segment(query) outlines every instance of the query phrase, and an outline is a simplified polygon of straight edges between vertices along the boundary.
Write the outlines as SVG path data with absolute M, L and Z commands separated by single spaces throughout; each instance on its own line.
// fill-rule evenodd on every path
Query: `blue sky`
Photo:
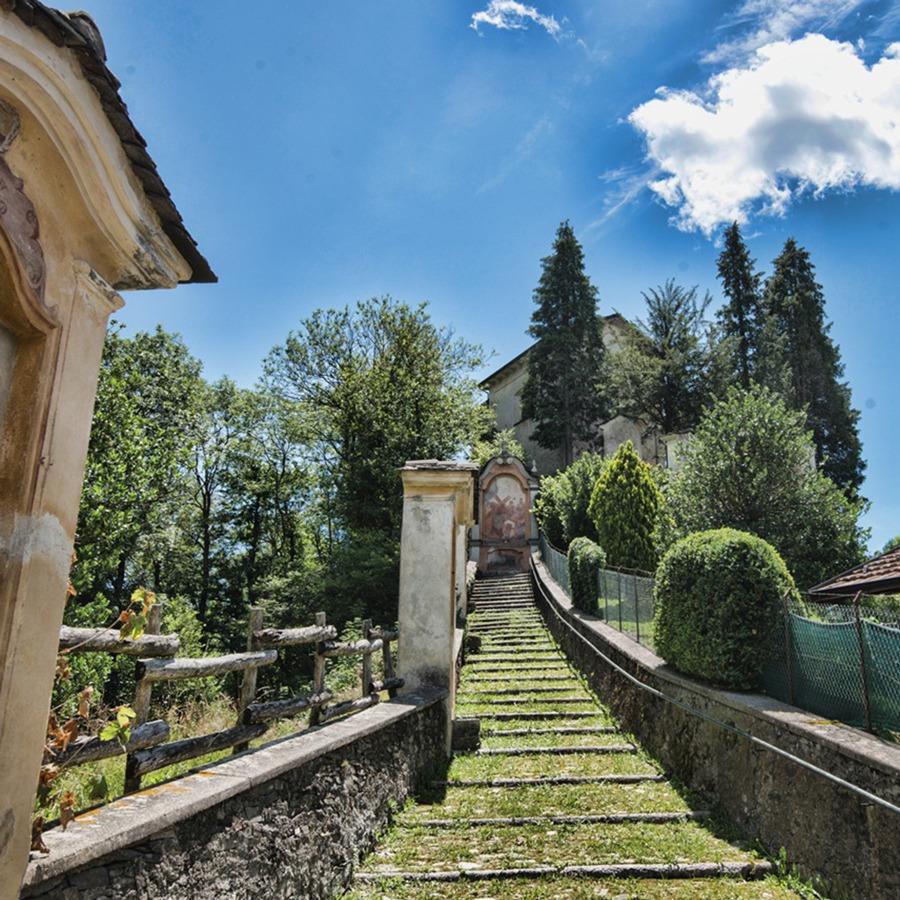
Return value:
M 250 386 L 267 351 L 311 310 L 386 293 L 410 302 L 429 301 L 434 319 L 496 352 L 487 371 L 523 349 L 539 267 L 561 219 L 572 220 L 605 312 L 641 315 L 641 291 L 672 277 L 720 296 L 714 272 L 720 223 L 738 215 L 761 268 L 767 269 L 789 234 L 811 250 L 862 421 L 873 549 L 900 530 L 900 485 L 895 462 L 900 406 L 897 378 L 900 192 L 900 46 L 900 4 L 854 0 L 683 0 L 538 0 L 534 6 L 509 0 L 423 0 L 200 2 L 177 0 L 89 0 L 127 103 L 191 231 L 219 275 L 220 284 L 128 296 L 121 318 L 131 328 L 164 327 L 181 333 L 211 379 L 225 373 Z

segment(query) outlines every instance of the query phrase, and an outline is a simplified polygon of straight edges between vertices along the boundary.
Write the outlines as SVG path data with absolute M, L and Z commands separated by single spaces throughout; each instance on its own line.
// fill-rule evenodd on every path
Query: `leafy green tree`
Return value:
M 470 455 L 470 459 L 482 467 L 494 457 L 505 455 L 515 457 L 527 464 L 524 448 L 517 439 L 512 429 L 497 430 L 489 437 L 480 439 L 475 442 Z
M 882 554 L 887 553 L 900 547 L 900 535 L 897 535 L 888 540 L 884 546 L 881 551 Z
M 814 466 L 815 447 L 806 428 L 804 412 L 790 409 L 780 397 L 766 387 L 755 385 L 748 392 L 735 388 L 705 413 L 684 453 L 682 465 L 669 484 L 668 499 L 680 535 L 724 526 L 748 531 L 770 542 L 784 559 L 799 585 L 806 587 L 859 562 L 863 556 L 865 532 L 857 523 L 864 504 L 847 498 L 837 486 Z
M 704 317 L 711 299 L 708 294 L 699 302 L 697 298 L 697 287 L 686 289 L 669 280 L 664 285 L 643 294 L 648 316 L 627 332 L 622 349 L 615 354 L 609 365 L 609 388 L 617 411 L 636 418 L 649 418 L 664 434 L 693 430 L 708 396 L 711 359 L 708 325 Z
M 607 463 L 599 453 L 584 452 L 570 466 L 556 475 L 542 477 L 540 484 L 540 491 L 535 504 L 535 512 L 540 528 L 555 546 L 565 549 L 575 538 L 586 537 L 596 543 L 598 539 L 597 530 L 588 510 L 595 484 Z
M 725 230 L 723 249 L 717 261 L 718 274 L 727 302 L 718 312 L 721 334 L 729 349 L 730 364 L 734 379 L 746 390 L 754 379 L 757 354 L 765 318 L 761 301 L 761 275 L 755 269 L 755 261 L 750 255 L 736 221 Z
M 546 449 L 562 449 L 563 465 L 568 466 L 574 459 L 576 442 L 593 443 L 597 423 L 605 417 L 605 407 L 600 390 L 602 378 L 604 350 L 601 319 L 597 311 L 597 292 L 584 270 L 583 251 L 569 223 L 564 221 L 558 228 L 552 254 L 542 260 L 543 271 L 533 297 L 536 304 L 529 332 L 537 341 L 528 356 L 528 379 L 522 392 L 523 416 L 537 423 L 531 438 Z
M 137 333 L 132 339 L 122 335 L 120 326 L 112 324 L 103 352 L 76 537 L 77 562 L 72 573 L 72 582 L 79 596 L 75 602 L 105 594 L 114 608 L 118 608 L 134 586 L 151 578 L 161 559 L 137 559 L 143 542 L 154 545 L 150 538 L 166 529 L 169 511 L 184 500 L 184 480 L 179 476 L 188 461 L 198 418 L 198 401 L 201 390 L 200 366 L 179 337 L 158 328 L 153 333 Z
M 852 407 L 850 389 L 843 379 L 844 370 L 839 351 L 830 334 L 831 325 L 826 320 L 824 293 L 815 278 L 815 270 L 807 251 L 789 237 L 774 264 L 774 270 L 765 287 L 765 308 L 783 342 L 784 364 L 789 373 L 789 383 L 786 395 L 792 408 L 806 410 L 806 426 L 811 429 L 823 471 L 837 484 L 854 496 L 862 484 L 865 467 L 858 430 L 859 412 Z
M 351 528 L 398 529 L 402 502 L 398 469 L 409 458 L 449 458 L 472 446 L 492 425 L 492 412 L 477 402 L 471 373 L 482 363 L 482 350 L 433 325 L 425 305 L 413 308 L 386 297 L 358 303 L 354 309 L 316 311 L 270 353 L 265 363 L 265 382 L 274 395 L 292 404 L 304 415 L 311 450 L 333 477 L 338 511 L 343 523 Z
M 610 565 L 650 571 L 656 566 L 656 543 L 654 538 L 663 501 L 662 495 L 655 483 L 648 464 L 640 459 L 631 442 L 627 441 L 620 446 L 596 482 L 588 511 L 594 522 L 601 546 Z

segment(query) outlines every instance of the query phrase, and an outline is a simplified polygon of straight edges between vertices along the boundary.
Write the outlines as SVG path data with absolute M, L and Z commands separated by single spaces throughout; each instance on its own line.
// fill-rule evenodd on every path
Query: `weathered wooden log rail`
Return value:
M 206 657 L 177 657 L 181 645 L 177 635 L 160 635 L 161 605 L 156 604 L 151 608 L 145 633 L 137 639 L 121 638 L 117 629 L 61 627 L 59 647 L 61 653 L 103 652 L 137 657 L 135 664 L 136 685 L 133 706 L 136 715 L 126 743 L 117 739 L 101 740 L 100 736 L 79 738 L 51 760 L 62 768 L 122 755 L 126 756 L 125 793 L 139 790 L 143 776 L 168 766 L 231 748 L 236 752 L 247 750 L 249 742 L 265 734 L 270 722 L 309 712 L 309 726 L 320 725 L 378 704 L 382 692 L 394 697 L 404 681 L 395 674 L 391 643 L 398 640 L 399 631 L 372 627 L 371 621 L 364 621 L 360 640 L 338 641 L 337 628 L 326 623 L 325 613 L 317 613 L 315 625 L 291 628 L 263 628 L 263 609 L 250 609 L 246 652 Z M 153 684 L 217 676 L 234 672 L 242 673 L 235 725 L 217 732 L 169 741 L 170 728 L 164 720 L 149 721 Z M 281 699 L 257 701 L 257 670 L 276 662 L 281 649 L 313 644 L 314 673 L 311 692 Z M 361 696 L 337 702 L 335 693 L 324 684 L 328 659 L 361 656 Z M 381 654 L 383 678 L 373 678 L 372 654 Z

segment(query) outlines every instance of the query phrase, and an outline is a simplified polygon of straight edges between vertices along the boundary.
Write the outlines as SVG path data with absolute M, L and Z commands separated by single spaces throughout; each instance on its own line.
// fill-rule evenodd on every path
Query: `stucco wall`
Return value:
M 444 761 L 445 695 L 443 691 L 389 701 L 350 718 L 243 755 L 162 787 L 149 789 L 78 820 L 65 833 L 51 832 L 46 838 L 52 854 L 29 865 L 22 897 L 49 897 L 71 900 L 166 898 L 173 900 L 240 900 L 244 898 L 325 898 L 337 895 L 347 886 L 355 863 L 369 851 L 396 808 Z
M 574 610 L 540 561 L 533 560 L 536 594 L 552 633 L 614 714 L 668 770 L 687 785 L 716 800 L 733 820 L 775 853 L 785 847 L 788 858 L 806 877 L 818 879 L 829 897 L 879 900 L 900 897 L 900 815 L 872 804 L 795 763 L 708 722 L 633 685 L 597 654 L 597 649 L 646 684 L 900 806 L 900 748 L 843 724 L 828 722 L 762 695 L 722 691 L 677 674 L 653 653 L 603 623 L 599 618 Z M 558 611 L 592 646 L 574 635 L 550 609 Z

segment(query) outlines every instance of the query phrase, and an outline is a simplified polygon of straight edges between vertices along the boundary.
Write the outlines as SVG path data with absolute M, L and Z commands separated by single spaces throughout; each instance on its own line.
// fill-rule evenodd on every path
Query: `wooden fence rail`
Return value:
M 263 628 L 263 610 L 254 606 L 249 613 L 246 652 L 206 657 L 177 657 L 181 645 L 177 635 L 161 635 L 161 604 L 155 604 L 150 611 L 144 635 L 136 639 L 122 639 L 116 629 L 60 628 L 60 650 L 67 653 L 102 652 L 135 656 L 136 685 L 133 706 L 136 715 L 126 744 L 116 739 L 102 741 L 99 736 L 78 738 L 54 758 L 54 763 L 63 767 L 126 755 L 125 793 L 139 791 L 142 777 L 164 767 L 230 748 L 239 753 L 247 749 L 250 741 L 264 735 L 270 722 L 309 711 L 309 726 L 316 726 L 378 704 L 382 692 L 394 697 L 404 681 L 396 676 L 391 644 L 399 638 L 399 631 L 372 627 L 371 621 L 364 622 L 361 639 L 339 642 L 336 628 L 326 623 L 325 613 L 317 613 L 315 625 L 292 628 Z M 170 727 L 162 720 L 148 721 L 154 684 L 222 675 L 233 672 L 242 672 L 235 725 L 210 734 L 169 741 Z M 257 700 L 257 670 L 277 661 L 280 649 L 313 644 L 313 684 L 309 693 L 273 700 Z M 336 702 L 336 696 L 325 684 L 327 661 L 338 657 L 361 656 L 361 696 Z M 381 652 L 383 678 L 373 678 L 372 654 Z

